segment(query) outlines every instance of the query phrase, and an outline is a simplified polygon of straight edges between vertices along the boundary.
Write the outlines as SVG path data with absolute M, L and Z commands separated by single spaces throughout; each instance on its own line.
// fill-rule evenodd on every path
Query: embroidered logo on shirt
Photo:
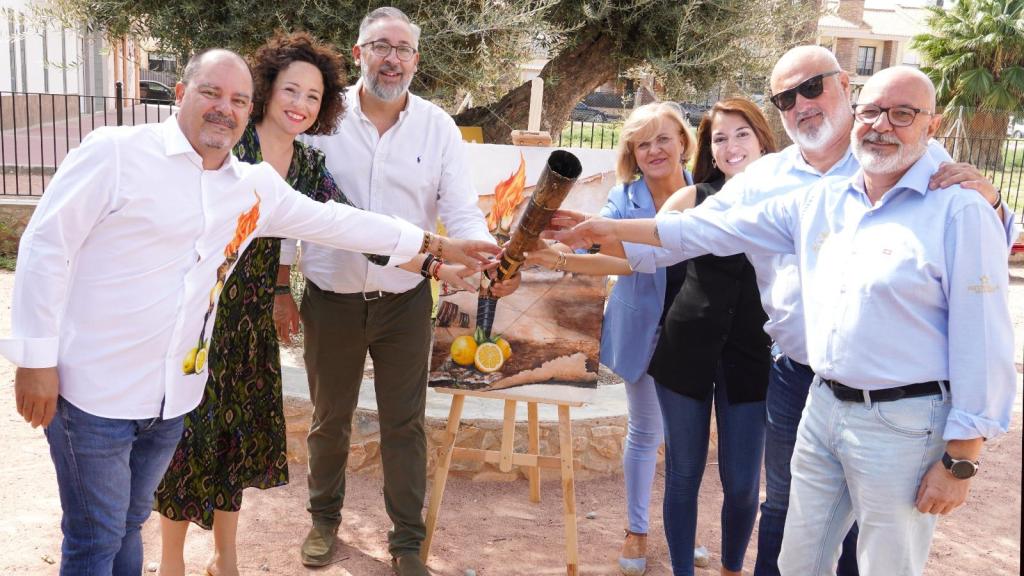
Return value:
M 888 256 L 888 255 L 892 255 L 892 250 L 888 248 L 883 248 L 881 251 L 882 254 Z
M 983 274 L 980 278 L 979 284 L 967 286 L 969 291 L 978 294 L 983 294 L 998 292 L 998 287 L 990 284 L 989 277 Z
M 812 251 L 816 252 L 820 251 L 824 244 L 828 240 L 830 233 L 826 231 L 819 234 L 817 238 L 812 246 Z

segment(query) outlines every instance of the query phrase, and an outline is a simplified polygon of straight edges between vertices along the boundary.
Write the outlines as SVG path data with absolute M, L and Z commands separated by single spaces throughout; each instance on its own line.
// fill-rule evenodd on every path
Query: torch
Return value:
M 523 215 L 506 245 L 498 266 L 494 272 L 494 280 L 499 281 L 515 276 L 525 259 L 524 252 L 533 246 L 548 224 L 554 213 L 559 208 L 582 171 L 582 165 L 577 157 L 565 150 L 555 150 L 549 157 Z M 485 277 L 481 282 L 478 300 L 477 315 L 477 327 L 481 329 L 485 337 L 490 337 L 493 325 L 498 298 L 490 293 L 490 279 Z

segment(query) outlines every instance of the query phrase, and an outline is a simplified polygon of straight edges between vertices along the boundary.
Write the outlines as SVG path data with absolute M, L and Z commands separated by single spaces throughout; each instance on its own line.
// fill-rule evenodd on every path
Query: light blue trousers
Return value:
M 841 542 L 855 520 L 860 528 L 857 554 L 860 576 L 920 576 L 924 572 L 937 516 L 918 512 L 914 504 L 922 477 L 944 452 L 943 432 L 950 405 L 948 394 L 903 399 L 887 402 L 845 402 L 837 400 L 831 391 L 816 376 L 801 420 L 791 464 L 792 484 L 779 564 L 782 576 L 832 576 L 840 553 Z
M 643 534 L 648 533 L 650 497 L 657 464 L 657 451 L 663 441 L 664 433 L 662 416 L 654 381 L 651 376 L 644 374 L 638 381 L 626 384 L 626 391 L 628 416 L 627 433 L 623 455 L 623 464 L 627 502 L 627 515 L 630 531 Z

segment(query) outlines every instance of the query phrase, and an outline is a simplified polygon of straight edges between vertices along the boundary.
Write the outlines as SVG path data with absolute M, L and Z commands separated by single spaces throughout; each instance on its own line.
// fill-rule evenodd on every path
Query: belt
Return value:
M 834 381 L 822 378 L 821 381 L 830 388 L 837 399 L 843 401 L 861 402 L 869 399 L 873 402 L 882 402 L 893 401 L 905 398 L 919 397 L 933 395 L 939 395 L 943 393 L 943 387 L 949 384 L 944 381 L 934 381 L 912 384 L 891 388 L 867 391 L 850 387 Z
M 320 292 L 345 297 L 358 297 L 367 302 L 381 299 L 398 294 L 380 290 L 376 290 L 367 292 L 341 293 L 325 290 L 307 279 L 306 284 L 312 288 Z

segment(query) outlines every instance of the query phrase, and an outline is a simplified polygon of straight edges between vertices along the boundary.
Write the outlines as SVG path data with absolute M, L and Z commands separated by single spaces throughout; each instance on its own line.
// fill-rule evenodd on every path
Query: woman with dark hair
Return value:
M 220 292 L 218 313 L 209 356 L 209 377 L 201 405 L 185 417 L 185 432 L 157 493 L 154 509 L 161 514 L 162 550 L 160 573 L 164 576 L 182 576 L 185 572 L 183 549 L 189 521 L 214 532 L 215 553 L 205 568 L 209 576 L 237 576 L 236 534 L 243 490 L 248 487 L 265 489 L 288 483 L 286 436 L 278 339 L 289 340 L 298 330 L 298 313 L 290 291 L 289 267 L 279 265 L 280 239 L 258 238 L 242 254 Z M 232 152 L 244 163 L 269 162 L 294 189 L 318 201 L 348 202 L 326 168 L 323 152 L 295 140 L 301 134 L 332 134 L 344 112 L 344 71 L 340 55 L 306 33 L 280 34 L 272 38 L 250 58 L 254 82 L 253 110 L 246 130 Z M 468 290 L 476 289 L 462 278 L 472 271 L 457 265 L 423 266 L 424 255 L 400 266 L 417 274 L 423 269 L 449 283 Z M 388 257 L 366 256 L 373 264 L 386 265 Z
M 710 439 L 711 411 L 716 411 L 718 473 L 723 487 L 721 569 L 722 576 L 740 575 L 756 517 L 765 429 L 765 400 L 770 364 L 770 340 L 762 328 L 767 319 L 762 307 L 754 269 L 743 254 L 727 257 L 705 256 L 687 261 L 677 294 L 666 312 L 662 330 L 648 369 L 655 382 L 665 425 L 666 461 L 663 519 L 674 575 L 693 575 L 693 547 L 696 535 L 698 490 L 705 470 Z M 687 209 L 704 201 L 763 154 L 775 151 L 775 141 L 764 116 L 754 103 L 744 99 L 726 99 L 714 105 L 698 126 L 694 178 L 697 184 L 680 190 L 662 206 L 661 211 Z

